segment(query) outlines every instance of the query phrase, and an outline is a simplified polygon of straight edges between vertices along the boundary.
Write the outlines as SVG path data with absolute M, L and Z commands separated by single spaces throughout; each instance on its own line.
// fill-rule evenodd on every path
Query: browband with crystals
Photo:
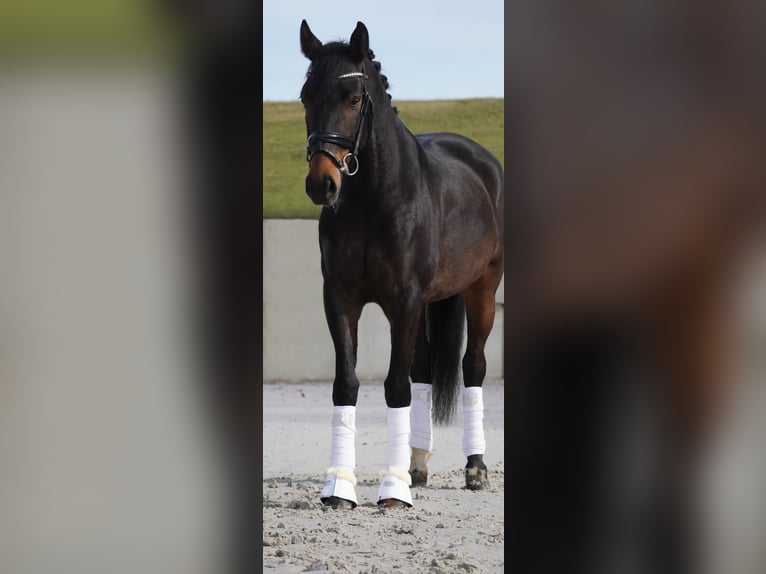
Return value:
M 361 72 L 351 72 L 353 73 L 348 73 L 338 76 L 338 79 L 345 79 L 353 77 L 362 77 L 366 80 L 367 79 L 367 75 L 365 73 Z

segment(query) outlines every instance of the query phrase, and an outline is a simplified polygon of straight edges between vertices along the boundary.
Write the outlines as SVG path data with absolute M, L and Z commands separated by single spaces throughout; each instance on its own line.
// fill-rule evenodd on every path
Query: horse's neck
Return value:
M 360 161 L 364 162 L 360 169 L 362 173 L 366 193 L 384 199 L 390 196 L 393 189 L 397 188 L 403 174 L 409 179 L 414 178 L 421 168 L 419 144 L 414 136 L 406 127 L 396 114 L 391 114 L 391 118 L 387 117 L 379 119 L 373 127 L 373 136 L 369 148 L 364 150 L 365 154 L 360 154 Z

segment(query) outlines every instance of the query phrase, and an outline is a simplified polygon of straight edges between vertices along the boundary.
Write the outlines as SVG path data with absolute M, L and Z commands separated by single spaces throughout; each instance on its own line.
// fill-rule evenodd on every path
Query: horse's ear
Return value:
M 310 29 L 305 19 L 301 22 L 300 33 L 300 39 L 301 49 L 303 53 L 309 60 L 313 60 L 316 53 L 322 46 L 321 42 L 313 33 Z
M 357 22 L 356 27 L 350 39 L 350 45 L 355 62 L 360 62 L 368 57 L 369 49 L 369 41 L 368 30 L 362 22 Z

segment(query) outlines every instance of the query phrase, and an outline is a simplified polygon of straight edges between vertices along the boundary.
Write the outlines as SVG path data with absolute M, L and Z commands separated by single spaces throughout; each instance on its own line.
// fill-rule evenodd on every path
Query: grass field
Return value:
M 155 59 L 166 54 L 176 35 L 168 13 L 161 11 L 158 1 L 150 0 L 0 0 L 0 64 L 67 60 L 85 61 L 125 59 L 129 61 Z
M 263 218 L 317 218 L 321 208 L 313 205 L 306 195 L 304 182 L 307 171 L 305 148 L 306 132 L 302 106 L 299 102 L 263 102 Z M 486 147 L 504 164 L 504 121 L 503 98 L 484 99 L 420 101 L 394 101 L 402 120 L 413 133 L 436 131 L 451 131 L 470 137 Z

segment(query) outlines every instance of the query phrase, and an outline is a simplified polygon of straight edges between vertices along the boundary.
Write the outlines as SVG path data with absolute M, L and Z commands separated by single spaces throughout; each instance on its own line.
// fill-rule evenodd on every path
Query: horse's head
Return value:
M 358 22 L 348 44 L 335 42 L 324 45 L 318 40 L 304 19 L 300 29 L 300 41 L 302 52 L 311 62 L 306 80 L 301 91 L 301 100 L 304 105 L 308 139 L 307 152 L 309 171 L 306 180 L 306 192 L 316 205 L 333 205 L 337 200 L 344 175 L 353 176 L 359 168 L 358 152 L 366 117 L 369 113 L 372 103 L 367 89 L 370 64 L 367 60 L 369 55 L 368 32 L 363 23 Z

